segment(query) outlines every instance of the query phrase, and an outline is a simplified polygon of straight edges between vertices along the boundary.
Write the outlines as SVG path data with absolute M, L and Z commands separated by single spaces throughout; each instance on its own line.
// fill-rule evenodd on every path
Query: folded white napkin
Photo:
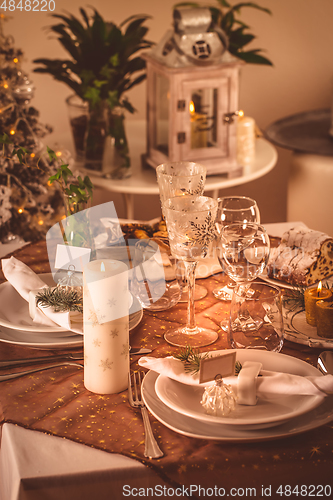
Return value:
M 269 398 L 285 395 L 312 395 L 325 396 L 329 394 L 333 394 L 333 375 L 313 376 L 301 376 L 287 373 L 267 371 L 261 369 L 260 363 L 247 361 L 242 364 L 242 369 L 239 376 L 227 377 L 223 378 L 224 383 L 229 384 L 237 393 L 239 404 L 244 404 L 251 405 L 256 404 L 256 400 L 259 395 L 262 398 Z M 140 366 L 154 371 L 184 384 L 193 385 L 199 385 L 199 379 L 199 374 L 193 375 L 185 372 L 183 362 L 171 356 L 166 358 L 141 357 L 138 362 Z M 211 382 L 200 385 L 207 386 L 215 382 Z
M 25 264 L 14 257 L 10 257 L 10 259 L 1 259 L 2 269 L 5 277 L 8 281 L 16 290 L 29 304 L 29 313 L 34 322 L 41 325 L 55 327 L 60 326 L 65 329 L 81 334 L 83 333 L 82 314 L 75 312 L 66 312 L 58 313 L 54 312 L 52 308 L 39 305 L 37 308 L 35 298 L 37 293 L 48 286 L 40 277 Z

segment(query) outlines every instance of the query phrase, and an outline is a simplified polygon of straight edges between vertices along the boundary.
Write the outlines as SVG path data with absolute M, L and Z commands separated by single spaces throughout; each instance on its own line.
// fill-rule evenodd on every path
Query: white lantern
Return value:
M 217 174 L 225 174 L 229 177 L 241 175 L 242 168 L 237 162 L 237 140 L 236 121 L 232 117 L 238 113 L 239 69 L 243 62 L 226 51 L 227 41 L 223 32 L 216 27 L 211 32 L 212 22 L 210 10 L 205 8 L 193 9 L 184 8 L 174 10 L 174 30 L 169 30 L 158 45 L 148 53 L 144 54 L 147 66 L 147 153 L 146 162 L 153 167 L 168 161 L 196 161 L 206 166 L 208 175 Z

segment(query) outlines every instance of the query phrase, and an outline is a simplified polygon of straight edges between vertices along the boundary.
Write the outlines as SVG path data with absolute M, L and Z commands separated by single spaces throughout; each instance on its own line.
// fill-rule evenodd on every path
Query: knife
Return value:
M 83 352 L 77 352 L 79 353 L 61 354 L 55 355 L 30 358 L 11 360 L 6 360 L 0 361 L 0 369 L 5 368 L 24 365 L 44 363 L 52 362 L 58 360 L 80 360 L 84 358 Z M 130 347 L 130 355 L 138 355 L 151 353 L 152 351 L 151 349 L 143 348 L 136 348 Z

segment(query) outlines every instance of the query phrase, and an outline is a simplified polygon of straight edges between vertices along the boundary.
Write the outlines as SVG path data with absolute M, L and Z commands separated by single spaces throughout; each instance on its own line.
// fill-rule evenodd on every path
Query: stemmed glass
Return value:
M 197 326 L 195 318 L 194 293 L 195 285 L 195 272 L 198 260 L 207 257 L 216 238 L 215 221 L 217 213 L 217 201 L 211 198 L 203 196 L 181 196 L 171 198 L 165 201 L 163 207 L 170 243 L 171 251 L 174 256 L 184 262 L 189 295 L 186 326 L 167 331 L 164 336 L 165 340 L 173 345 L 198 347 L 208 345 L 216 341 L 219 335 L 213 330 Z
M 236 222 L 249 222 L 260 223 L 260 213 L 256 201 L 248 197 L 242 196 L 229 196 L 225 197 L 217 198 L 218 204 L 218 213 L 216 223 L 216 227 L 219 233 L 223 226 Z M 213 294 L 217 299 L 231 301 L 233 290 L 235 283 L 230 281 L 226 286 L 217 288 L 213 290 Z
M 177 162 L 167 162 L 159 165 L 156 169 L 156 173 L 160 196 L 163 217 L 164 215 L 163 205 L 166 200 L 177 196 L 196 195 L 202 195 L 204 191 L 206 176 L 206 167 L 198 163 L 186 161 L 181 161 Z M 207 290 L 204 286 L 197 285 L 195 289 L 195 300 L 200 300 L 207 295 Z M 183 288 L 181 297 L 179 302 L 188 302 L 188 290 L 186 284 Z
M 236 285 L 233 293 L 244 298 L 251 298 L 251 282 L 257 278 L 263 271 L 268 261 L 270 250 L 270 240 L 264 227 L 258 224 L 247 222 L 237 222 L 232 224 L 222 227 L 219 237 L 218 254 L 218 258 L 223 269 L 229 277 L 235 281 Z M 246 301 L 244 299 L 243 308 L 239 315 L 237 321 L 242 322 L 253 322 L 246 308 Z M 227 331 L 229 327 L 228 322 L 222 322 L 221 326 L 223 330 Z

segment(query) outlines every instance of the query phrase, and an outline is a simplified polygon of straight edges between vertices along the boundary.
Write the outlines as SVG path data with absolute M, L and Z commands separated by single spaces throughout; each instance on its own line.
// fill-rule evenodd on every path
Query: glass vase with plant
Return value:
M 51 175 L 48 180 L 49 184 L 57 183 L 63 195 L 66 218 L 61 222 L 61 226 L 64 232 L 63 236 L 65 243 L 73 246 L 84 247 L 89 247 L 94 251 L 93 235 L 91 234 L 87 208 L 88 208 L 92 200 L 94 187 L 88 175 L 83 178 L 79 175 L 75 178 L 68 164 L 62 163 L 54 175 Z M 47 151 L 50 159 L 56 157 L 56 153 L 47 146 Z
M 123 175 L 126 170 L 130 173 L 130 162 L 128 146 L 124 126 L 124 110 L 133 113 L 135 110 L 125 94 L 145 79 L 145 62 L 138 53 L 143 50 L 152 46 L 152 42 L 146 39 L 148 29 L 144 24 L 149 17 L 145 15 L 132 15 L 117 26 L 114 22 L 106 22 L 95 8 L 90 16 L 84 9 L 80 8 L 81 20 L 72 15 L 53 14 L 52 16 L 62 21 L 48 28 L 52 33 L 56 34 L 61 45 L 70 55 L 70 59 L 51 59 L 41 58 L 33 61 L 40 66 L 34 69 L 35 72 L 51 74 L 55 79 L 68 85 L 87 107 L 88 112 L 82 114 L 80 125 L 85 134 L 84 141 L 85 155 L 88 160 L 88 167 L 100 169 L 106 136 L 111 137 L 120 160 L 119 169 L 113 176 Z

